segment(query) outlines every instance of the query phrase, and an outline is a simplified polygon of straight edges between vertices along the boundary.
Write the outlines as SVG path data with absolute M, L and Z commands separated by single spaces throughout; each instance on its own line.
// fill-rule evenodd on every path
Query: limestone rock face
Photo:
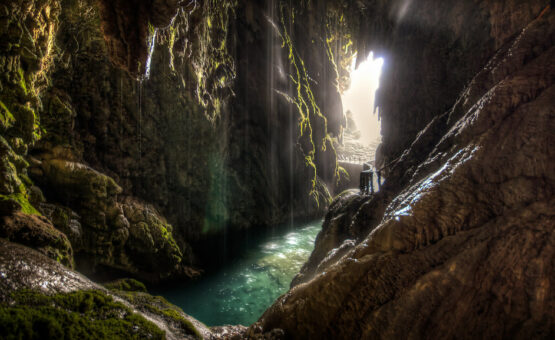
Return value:
M 280 298 L 259 320 L 263 330 L 283 329 L 287 337 L 302 339 L 311 338 L 364 338 L 375 339 L 398 338 L 552 338 L 555 333 L 554 255 L 555 247 L 553 196 L 555 185 L 554 139 L 555 57 L 555 14 L 550 10 L 543 17 L 533 20 L 497 51 L 487 64 L 473 79 L 450 110 L 438 116 L 426 127 L 399 160 L 394 165 L 381 194 L 361 205 L 354 199 L 350 204 L 357 214 L 341 224 L 334 236 L 321 235 L 320 239 L 336 237 L 338 247 L 345 237 L 339 237 L 355 228 L 368 232 L 368 236 L 353 235 L 359 244 L 335 261 L 325 264 L 325 269 L 308 282 L 297 286 Z M 341 219 L 345 209 L 339 209 L 328 220 Z M 387 206 L 382 210 L 372 203 L 384 199 Z M 324 243 L 318 253 L 325 253 L 331 246 Z M 430 148 L 429 143 L 438 132 L 441 136 Z
M 351 222 L 361 205 L 369 199 L 369 196 L 360 196 L 358 190 L 349 190 L 339 195 L 330 206 L 322 227 L 322 231 L 318 235 L 315 241 L 315 249 L 311 254 L 309 260 L 303 266 L 300 271 L 291 283 L 291 287 L 295 286 L 312 278 L 318 267 L 326 258 L 332 259 L 345 254 L 345 252 L 354 246 L 354 240 L 358 238 L 350 227 Z

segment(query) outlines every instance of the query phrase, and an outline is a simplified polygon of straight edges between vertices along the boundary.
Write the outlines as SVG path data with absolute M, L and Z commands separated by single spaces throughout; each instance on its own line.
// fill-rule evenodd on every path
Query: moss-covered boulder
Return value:
M 21 210 L 26 213 L 37 213 L 36 209 L 28 202 L 28 196 L 27 187 L 32 185 L 25 173 L 25 169 L 28 165 L 24 158 L 15 152 L 5 138 L 0 135 L 0 215 L 7 215 L 14 211 Z
M 127 250 L 136 265 L 140 268 L 153 272 L 157 270 L 163 273 L 175 269 L 181 262 L 183 255 L 172 234 L 172 226 L 165 221 L 156 211 L 152 206 L 142 204 L 134 199 L 127 198 L 122 205 L 124 213 L 129 225 L 129 237 L 126 243 Z
M 151 206 L 130 197 L 123 199 L 117 196 L 123 191 L 112 178 L 82 163 L 68 160 L 74 158 L 71 148 L 58 147 L 37 156 L 30 170 L 31 177 L 44 188 L 49 201 L 58 203 L 42 205 L 45 211 L 60 229 L 71 235 L 80 259 L 85 263 L 83 269 L 95 271 L 98 265 L 105 266 L 137 276 L 150 281 L 165 278 L 176 272 L 182 272 L 179 268 L 183 255 L 172 234 L 172 226 Z
M 38 208 L 43 215 L 50 220 L 54 227 L 64 233 L 70 241 L 75 252 L 77 252 L 81 250 L 83 246 L 83 232 L 80 217 L 77 213 L 67 207 L 58 204 L 46 203 L 41 203 Z
M 84 215 L 83 218 L 89 226 L 101 229 L 106 229 L 105 220 L 106 216 L 97 213 L 106 212 L 108 208 L 115 203 L 116 195 L 122 191 L 113 179 L 95 170 L 84 164 L 70 161 L 63 159 L 51 159 L 45 154 L 45 158 L 40 162 L 38 167 L 32 168 L 31 174 L 41 183 L 47 188 L 56 189 L 49 191 L 54 195 L 56 200 L 83 208 L 87 208 L 97 214 Z
M 46 218 L 36 215 L 31 215 L 20 212 L 16 212 L 9 216 L 0 217 L 0 237 L 5 238 L 11 241 L 23 244 L 32 248 L 36 249 L 47 256 L 69 267 L 73 267 L 73 251 L 70 243 L 66 235 L 56 229 Z

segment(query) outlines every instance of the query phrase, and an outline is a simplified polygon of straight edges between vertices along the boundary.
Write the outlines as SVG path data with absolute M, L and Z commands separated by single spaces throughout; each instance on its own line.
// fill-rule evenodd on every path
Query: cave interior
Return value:
M 555 76 L 555 3 L 545 0 L 189 0 L 4 0 L 0 6 L 0 334 L 8 339 L 555 339 Z

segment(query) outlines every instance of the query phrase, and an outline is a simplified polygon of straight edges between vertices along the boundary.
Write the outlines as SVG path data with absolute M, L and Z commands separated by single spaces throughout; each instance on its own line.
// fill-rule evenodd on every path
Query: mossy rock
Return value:
M 11 127 L 12 127 L 15 122 L 15 118 L 11 112 L 1 100 L 0 103 L 0 131 L 4 132 Z
M 101 201 L 122 192 L 122 190 L 113 179 L 83 164 L 59 159 L 43 160 L 42 167 L 49 184 L 68 189 L 67 192 L 77 197 L 87 201 Z
M 14 151 L 7 140 L 1 136 L 0 137 L 0 194 L 8 195 L 13 194 L 26 194 L 25 185 L 20 177 L 23 173 L 23 171 L 28 165 L 24 158 L 14 152 Z
M 51 159 L 47 157 L 53 155 L 45 155 L 46 158 L 41 161 L 38 165 L 30 169 L 30 173 L 35 181 L 45 190 L 50 193 L 50 199 L 54 201 L 68 206 L 76 211 L 82 218 L 83 225 L 91 228 L 106 231 L 111 228 L 106 221 L 116 217 L 109 214 L 115 205 L 116 197 L 122 190 L 111 177 L 101 173 L 84 164 L 61 159 Z
M 48 132 L 41 141 L 41 144 L 48 141 L 54 145 L 74 145 L 74 140 L 71 131 L 73 130 L 74 120 L 76 116 L 75 111 L 69 102 L 70 100 L 67 95 L 56 89 L 52 89 L 46 96 L 46 111 L 41 113 L 41 126 Z
M 73 252 L 72 247 L 66 235 L 56 229 L 46 218 L 39 216 L 26 214 L 20 211 L 0 218 L 0 237 L 8 239 L 10 241 L 22 244 L 37 250 L 49 257 L 69 267 L 74 267 Z
M 12 90 L 5 90 L 0 97 L 0 111 L 1 115 L 0 122 L 5 131 L 6 136 L 19 138 L 23 139 L 26 146 L 34 143 L 40 139 L 41 133 L 39 118 L 34 106 L 30 102 L 30 98 L 24 90 L 16 91 Z
M 32 290 L 21 290 L 11 294 L 11 301 L 0 304 L 0 332 L 4 339 L 165 339 L 165 333 L 154 324 L 138 314 L 133 313 L 131 309 L 119 302 L 115 302 L 113 298 L 100 291 L 95 290 L 74 292 L 65 294 L 46 295 Z
M 123 205 L 123 209 L 125 216 L 130 223 L 129 232 L 129 238 L 126 245 L 134 260 L 140 268 L 150 271 L 154 270 L 164 272 L 174 269 L 181 262 L 183 255 L 172 234 L 172 226 L 169 224 L 151 207 L 130 199 L 127 199 Z
M 25 195 L 21 193 L 5 195 L 0 195 L 0 215 L 7 215 L 15 211 L 20 211 L 26 214 L 35 215 L 41 215 L 39 211 L 31 204 Z
M 64 206 L 58 204 L 44 203 L 40 203 L 38 206 L 40 210 L 52 223 L 55 227 L 66 235 L 71 242 L 74 251 L 78 252 L 83 244 L 83 230 L 80 221 L 80 216 L 70 209 Z

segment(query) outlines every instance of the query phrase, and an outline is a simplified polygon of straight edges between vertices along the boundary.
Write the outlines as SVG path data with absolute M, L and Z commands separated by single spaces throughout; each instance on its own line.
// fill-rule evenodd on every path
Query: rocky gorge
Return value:
M 6 0 L 0 8 L 0 332 L 14 338 L 57 338 L 354 339 L 429 339 L 518 338 L 549 339 L 555 337 L 555 236 L 554 232 L 555 132 L 555 14 L 549 1 L 329 0 L 316 1 L 36 0 Z M 246 235 L 292 221 L 311 219 L 326 215 L 311 256 L 291 283 L 291 289 L 272 304 L 254 324 L 209 328 L 160 297 L 151 296 L 137 279 L 150 285 L 194 279 L 218 259 L 231 256 L 229 244 Z M 345 121 L 340 95 L 349 85 L 349 66 L 354 57 L 360 60 L 371 52 L 385 59 L 375 103 L 379 107 L 382 141 L 374 157 L 386 180 L 378 192 L 370 196 L 342 188 L 358 179 L 358 172 L 342 167 L 338 157 Z

